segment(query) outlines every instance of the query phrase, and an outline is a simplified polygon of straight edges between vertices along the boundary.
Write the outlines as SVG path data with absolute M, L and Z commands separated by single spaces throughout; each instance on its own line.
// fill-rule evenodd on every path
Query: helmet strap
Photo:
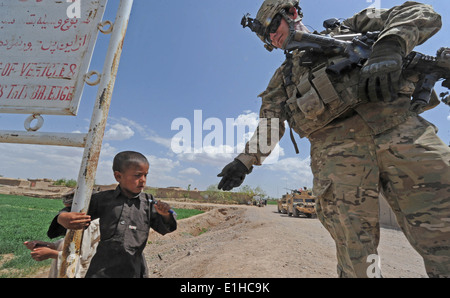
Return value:
M 283 49 L 287 48 L 286 47 L 291 41 L 294 38 L 295 34 L 295 20 L 289 17 L 285 10 L 283 10 L 279 12 L 286 21 L 289 27 L 289 35 L 284 42 L 282 46 Z

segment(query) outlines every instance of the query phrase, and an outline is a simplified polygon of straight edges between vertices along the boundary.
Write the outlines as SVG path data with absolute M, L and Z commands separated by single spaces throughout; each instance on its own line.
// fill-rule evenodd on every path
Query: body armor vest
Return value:
M 330 76 L 326 73 L 326 68 L 333 63 L 339 62 L 344 57 L 335 57 L 314 62 L 312 67 L 307 64 L 311 64 L 310 57 L 305 57 L 304 52 L 294 52 L 291 54 L 287 53 L 287 58 L 284 70 L 284 80 L 285 88 L 289 98 L 286 103 L 285 110 L 290 127 L 302 137 L 307 137 L 314 132 L 324 127 L 335 119 L 339 117 L 352 108 L 361 103 L 358 95 L 359 67 L 342 75 L 334 77 Z

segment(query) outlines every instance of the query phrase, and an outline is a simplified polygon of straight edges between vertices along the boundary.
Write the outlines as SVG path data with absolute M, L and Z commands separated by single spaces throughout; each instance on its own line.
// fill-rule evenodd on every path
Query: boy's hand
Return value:
M 46 242 L 37 240 L 32 240 L 34 241 L 25 241 L 23 244 L 30 250 L 32 250 L 37 246 L 45 247 L 54 248 L 54 247 L 53 243 Z
M 58 251 L 51 249 L 47 247 L 39 247 L 32 250 L 31 255 L 32 258 L 37 261 L 42 261 L 51 258 L 56 259 L 58 256 Z
M 157 212 L 159 214 L 163 216 L 169 216 L 170 214 L 169 209 L 170 211 L 170 205 L 166 203 L 161 201 L 156 201 L 158 202 L 154 204 L 155 209 Z
M 79 230 L 84 228 L 88 226 L 91 220 L 91 217 L 85 213 L 73 212 L 64 212 L 60 214 L 59 215 L 57 221 L 58 223 L 67 229 L 74 230 Z

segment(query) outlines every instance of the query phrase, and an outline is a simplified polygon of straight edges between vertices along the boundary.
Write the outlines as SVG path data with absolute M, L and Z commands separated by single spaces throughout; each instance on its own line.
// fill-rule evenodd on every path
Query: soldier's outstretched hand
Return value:
M 228 191 L 235 187 L 239 187 L 243 182 L 245 178 L 246 174 L 251 173 L 251 169 L 249 170 L 242 162 L 236 159 L 224 167 L 222 171 L 217 176 L 222 178 L 219 183 L 218 188 L 223 190 Z

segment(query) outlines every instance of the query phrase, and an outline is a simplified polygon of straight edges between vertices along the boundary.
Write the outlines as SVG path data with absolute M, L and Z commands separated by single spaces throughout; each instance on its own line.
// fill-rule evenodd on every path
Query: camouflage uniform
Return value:
M 341 77 L 322 81 L 322 67 L 330 64 L 332 60 L 323 60 L 321 65 L 313 69 L 300 66 L 303 53 L 294 51 L 292 56 L 276 71 L 267 88 L 260 96 L 262 100 L 259 118 L 279 118 L 279 127 L 271 127 L 267 129 L 278 129 L 281 139 L 285 131 L 284 120 L 288 121 L 290 127 L 302 137 L 307 137 L 311 143 L 311 166 L 314 176 L 314 193 L 317 197 L 317 216 L 336 242 L 338 262 L 338 275 L 344 277 L 366 277 L 369 265 L 368 256 L 376 253 L 379 242 L 379 214 L 378 199 L 381 191 L 395 213 L 399 224 L 410 243 L 424 259 L 426 270 L 430 277 L 450 277 L 450 149 L 436 136 L 436 127 L 408 109 L 417 78 L 402 76 L 398 98 L 391 102 L 363 102 L 357 97 L 359 69 Z M 372 31 L 381 31 L 380 39 L 390 35 L 401 36 L 405 53 L 411 52 L 415 46 L 424 42 L 441 28 L 441 18 L 430 6 L 414 2 L 407 2 L 389 10 L 376 10 L 377 17 L 373 17 L 374 11 L 365 10 L 343 22 L 354 33 Z M 260 165 L 268 154 L 250 152 L 248 143 L 245 152 L 236 157 L 249 168 L 253 165 Z M 306 96 L 310 106 L 301 107 Z

